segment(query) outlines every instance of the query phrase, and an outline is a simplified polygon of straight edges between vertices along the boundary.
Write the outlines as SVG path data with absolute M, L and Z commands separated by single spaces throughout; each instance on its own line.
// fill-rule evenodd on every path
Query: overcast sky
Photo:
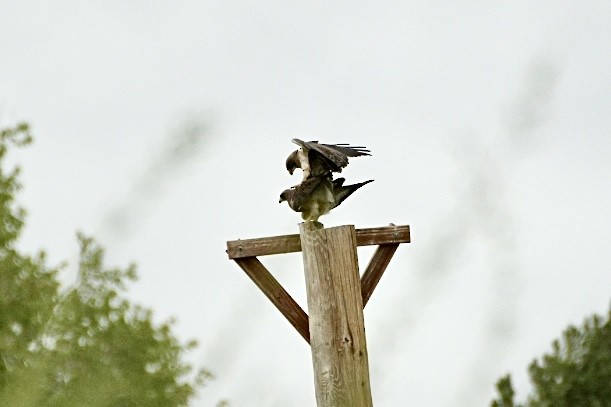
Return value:
M 195 406 L 209 406 L 226 397 L 236 406 L 314 406 L 310 348 L 224 252 L 226 240 L 298 233 L 299 215 L 278 204 L 278 193 L 300 180 L 284 171 L 284 159 L 294 148 L 291 138 L 366 145 L 374 155 L 353 160 L 343 174 L 350 183 L 375 179 L 321 221 L 328 227 L 353 223 L 358 228 L 409 223 L 413 242 L 399 249 L 365 311 L 373 399 L 377 406 L 484 406 L 490 401 L 496 379 L 511 370 L 521 399 L 529 389 L 526 368 L 569 323 L 579 323 L 592 312 L 606 313 L 611 296 L 611 187 L 611 51 L 610 1 L 418 2 L 288 2 L 0 1 L 0 123 L 31 122 L 36 144 L 10 157 L 22 165 L 25 188 L 19 198 L 30 212 L 21 247 L 30 251 L 45 247 L 52 262 L 76 259 L 75 230 L 95 235 L 108 249 L 109 265 L 139 264 L 140 281 L 131 288 L 129 298 L 153 308 L 159 321 L 176 316 L 179 337 L 201 342 L 191 360 L 212 370 L 218 378 L 203 390 Z M 261 259 L 304 307 L 306 298 L 299 253 Z M 74 262 L 61 276 L 66 285 L 75 280 Z M 362 268 L 367 264 L 373 249 L 358 249 Z

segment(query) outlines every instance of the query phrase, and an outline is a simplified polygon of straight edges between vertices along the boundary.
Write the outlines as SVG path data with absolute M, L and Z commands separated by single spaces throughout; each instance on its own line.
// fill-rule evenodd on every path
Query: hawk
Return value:
M 286 161 L 286 167 L 291 176 L 296 168 L 301 168 L 303 171 L 303 180 L 307 179 L 311 176 L 321 176 L 333 172 L 341 172 L 343 168 L 347 166 L 349 157 L 370 156 L 370 151 L 362 146 L 351 146 L 347 144 L 323 144 L 316 141 L 305 142 L 298 139 L 292 139 L 294 143 L 301 147 L 290 154 Z
M 305 180 L 300 184 L 284 191 L 281 193 L 279 202 L 287 201 L 290 208 L 297 212 L 301 212 L 302 218 L 306 221 L 312 221 L 316 222 L 320 216 L 327 214 L 329 211 L 338 206 L 349 196 L 359 188 L 373 181 L 371 180 L 351 185 L 343 185 L 345 178 L 331 179 L 330 175 L 321 175 L 319 176 L 312 176 Z

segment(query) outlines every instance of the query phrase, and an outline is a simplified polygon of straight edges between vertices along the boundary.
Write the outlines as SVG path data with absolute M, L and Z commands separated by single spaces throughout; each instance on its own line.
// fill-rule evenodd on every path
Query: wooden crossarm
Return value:
M 252 239 L 236 240 L 227 242 L 227 252 L 229 259 L 233 259 L 296 252 L 301 252 L 300 234 L 293 234 L 291 235 L 286 235 Z M 409 225 L 398 226 L 390 225 L 392 226 L 360 229 L 356 229 L 356 236 L 357 246 L 410 243 L 410 232 Z

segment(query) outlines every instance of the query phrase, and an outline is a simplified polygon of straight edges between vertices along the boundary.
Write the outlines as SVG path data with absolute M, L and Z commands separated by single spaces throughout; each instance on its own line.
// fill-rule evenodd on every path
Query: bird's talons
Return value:
M 324 229 L 324 225 L 321 223 L 315 220 L 306 220 L 302 223 L 309 225 L 311 230 L 322 229 Z

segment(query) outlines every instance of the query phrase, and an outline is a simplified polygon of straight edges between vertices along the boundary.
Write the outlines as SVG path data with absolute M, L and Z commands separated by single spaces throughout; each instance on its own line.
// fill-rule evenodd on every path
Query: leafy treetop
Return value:
M 15 248 L 24 223 L 25 211 L 15 203 L 15 195 L 20 188 L 18 167 L 7 172 L 3 170 L 4 159 L 11 146 L 24 146 L 32 141 L 29 128 L 25 123 L 0 131 L 0 405 L 8 407 L 41 406 L 98 406 L 111 407 L 144 406 L 185 406 L 210 374 L 202 369 L 194 374 L 192 366 L 184 361 L 184 355 L 196 345 L 194 341 L 183 344 L 174 336 L 170 322 L 159 325 L 152 323 L 152 310 L 131 303 L 124 295 L 127 284 L 137 278 L 134 264 L 124 268 L 107 268 L 104 263 L 104 251 L 93 239 L 82 234 L 77 236 L 79 246 L 78 279 L 74 286 L 61 291 L 57 276 L 60 267 L 47 266 L 44 251 L 30 257 Z

